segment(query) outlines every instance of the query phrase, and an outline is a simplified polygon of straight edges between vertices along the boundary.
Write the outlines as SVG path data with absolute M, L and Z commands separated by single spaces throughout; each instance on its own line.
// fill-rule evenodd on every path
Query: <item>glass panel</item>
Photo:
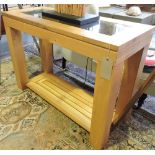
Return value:
M 132 27 L 130 26 L 116 23 L 108 22 L 100 19 L 98 20 L 100 21 L 89 24 L 83 25 L 81 26 L 69 23 L 64 22 L 64 21 L 53 19 L 48 17 L 49 20 L 53 20 L 61 23 L 65 23 L 65 24 L 74 26 L 79 27 L 83 29 L 88 29 L 86 30 L 92 31 L 94 32 L 103 34 L 111 36 L 117 33 L 121 32 L 130 28 Z M 27 12 L 23 12 L 23 13 L 34 16 L 34 17 L 39 18 L 44 18 L 42 19 L 46 18 L 47 20 L 47 17 L 43 16 L 42 13 L 47 11 L 42 9 L 40 10 L 36 10 Z

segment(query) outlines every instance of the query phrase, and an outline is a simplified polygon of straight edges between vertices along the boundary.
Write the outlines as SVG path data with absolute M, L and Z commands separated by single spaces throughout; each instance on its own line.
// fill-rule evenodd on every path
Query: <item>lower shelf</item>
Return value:
M 80 125 L 88 131 L 90 131 L 91 122 L 92 114 L 93 100 L 93 96 L 90 95 L 81 89 L 72 85 L 64 80 L 58 77 L 48 73 L 43 73 L 31 79 L 27 84 L 27 86 L 39 95 L 66 115 L 74 121 Z

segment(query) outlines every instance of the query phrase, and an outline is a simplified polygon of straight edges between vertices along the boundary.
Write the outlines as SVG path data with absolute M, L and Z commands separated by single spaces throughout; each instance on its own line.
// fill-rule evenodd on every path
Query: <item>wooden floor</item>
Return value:
M 61 111 L 66 115 L 76 122 L 88 131 L 90 131 L 91 120 L 92 114 L 93 100 L 93 96 L 92 96 L 88 94 L 83 90 L 79 88 L 74 86 L 67 82 L 63 80 L 58 77 L 48 73 L 44 73 L 37 76 L 30 80 L 27 84 L 28 87 L 34 91 L 43 98 L 54 106 Z

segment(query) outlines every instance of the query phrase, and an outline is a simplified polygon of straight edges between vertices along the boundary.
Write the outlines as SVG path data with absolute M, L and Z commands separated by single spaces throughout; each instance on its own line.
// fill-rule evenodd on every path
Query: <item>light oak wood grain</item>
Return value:
M 18 87 L 21 89 L 25 89 L 26 87 L 26 83 L 28 82 L 28 78 L 26 66 L 24 51 L 22 44 L 22 39 L 21 32 L 15 29 L 9 27 L 5 27 L 6 32 L 9 45 L 10 51 L 11 56 L 13 64 L 16 77 Z
M 47 19 L 37 18 L 24 13 L 28 11 L 51 10 L 51 8 L 44 7 L 40 8 L 35 8 L 12 11 L 4 12 L 3 17 L 8 39 L 18 85 L 19 88 L 23 89 L 27 86 L 42 97 L 77 123 L 90 132 L 90 142 L 95 149 L 102 149 L 106 144 L 108 138 L 111 126 L 120 120 L 130 108 L 134 101 L 134 99 L 139 95 L 137 91 L 145 89 L 138 85 L 141 72 L 143 67 L 146 54 L 152 35 L 154 28 L 153 26 L 146 25 L 102 17 L 99 19 L 107 22 L 111 22 L 114 24 L 121 24 L 125 26 L 125 30 L 110 36 L 99 33 L 95 33 L 90 31 L 79 28 Z M 51 73 L 49 74 L 52 67 L 52 46 L 54 43 L 58 44 L 75 52 L 94 59 L 97 64 L 94 97 L 88 94 L 82 90 L 55 76 Z M 42 62 L 44 73 L 33 78 L 29 82 L 26 71 L 26 67 L 21 40 L 21 32 L 25 32 L 39 38 L 40 40 L 40 46 Z M 107 70 L 112 73 L 108 79 L 100 76 L 103 71 L 102 60 L 108 58 L 112 63 L 111 67 L 106 66 Z M 62 10 L 59 6 L 58 10 Z M 148 80 L 152 81 L 152 77 Z M 77 4 L 76 7 L 80 7 Z
M 126 42 L 131 41 L 134 37 L 138 37 L 140 35 L 145 34 L 145 32 L 150 31 L 152 32 L 154 28 L 153 26 L 136 23 L 114 19 L 102 17 L 100 17 L 100 20 L 103 20 L 107 22 L 112 22 L 118 24 L 126 25 L 129 27 L 131 27 L 131 29 L 127 29 L 126 31 L 121 32 L 117 35 L 110 36 L 98 33 L 97 32 L 95 36 L 93 32 L 79 28 L 72 26 L 56 22 L 44 19 L 35 18 L 35 17 L 22 13 L 28 11 L 23 9 L 23 12 L 14 11 L 4 12 L 3 14 L 13 19 L 16 19 L 22 22 L 37 26 L 38 27 L 44 28 L 48 30 L 56 32 L 71 37 L 97 45 L 105 48 L 109 48 L 110 47 L 106 44 L 111 44 L 110 48 L 115 51 L 119 51 L 120 46 L 125 44 Z M 40 7 L 40 10 L 47 10 L 51 10 L 52 9 L 48 7 L 44 7 L 41 9 Z M 31 10 L 39 10 L 39 9 L 33 9 L 28 9 Z M 125 34 L 127 33 L 128 35 Z
M 56 43 L 61 45 L 66 48 L 68 48 L 78 53 L 83 55 L 88 56 L 96 60 L 102 60 L 107 54 L 108 51 L 109 53 L 109 49 L 104 48 L 97 46 L 94 45 L 86 42 L 81 42 L 83 41 L 79 40 L 62 35 L 58 34 L 60 33 L 55 33 L 51 31 L 45 30 L 47 29 L 42 29 L 38 27 L 20 22 L 15 20 L 4 17 L 5 25 L 7 25 L 11 27 L 13 27 L 20 30 L 38 37 L 47 40 L 52 43 Z M 115 61 L 117 56 L 116 52 L 110 50 L 110 54 L 112 59 Z M 78 45 L 80 46 L 77 46 Z
M 91 123 L 90 138 L 91 143 L 96 149 L 100 149 L 104 147 L 108 139 L 109 134 L 113 116 L 114 112 L 115 105 L 121 83 L 123 66 L 124 65 L 120 64 L 118 65 L 113 67 L 112 75 L 110 79 L 111 80 L 106 80 L 100 76 L 101 68 L 101 63 L 100 61 L 97 65 L 96 76 L 95 88 L 94 97 L 93 110 Z
M 140 65 L 143 55 L 146 55 L 146 51 L 143 50 L 145 49 L 142 49 L 134 55 L 130 57 L 130 58 L 125 61 L 124 66 L 124 70 L 122 82 L 118 99 L 116 106 L 116 110 L 113 122 L 115 125 L 120 118 L 121 118 L 125 111 L 126 106 L 129 102 L 132 97 L 133 92 L 134 90 L 135 84 L 137 77 L 140 66 Z M 144 65 L 144 60 L 143 63 Z
M 81 100 L 82 97 L 78 97 L 75 91 L 75 95 L 73 91 L 76 90 L 79 91 L 79 88 L 75 87 L 67 82 L 63 80 L 59 80 L 61 79 L 50 74 L 44 73 L 35 78 L 31 80 L 27 83 L 27 86 L 38 94 L 65 114 L 76 122 L 88 131 L 90 131 L 90 126 L 92 114 L 92 108 L 83 102 Z M 83 100 L 84 99 L 85 101 L 85 96 L 89 96 L 88 101 L 90 97 L 91 97 L 91 100 L 93 100 L 93 97 L 92 97 L 88 95 L 83 91 L 80 90 L 81 91 L 80 96 L 84 96 Z M 71 89 L 70 90 L 71 86 L 74 89 L 72 92 L 73 93 L 68 93 Z M 62 82 L 61 83 L 57 82 L 57 80 Z M 60 84 L 63 83 L 63 85 Z M 91 104 L 91 103 L 92 102 L 88 103 Z M 54 80 L 53 78 L 54 76 Z
M 40 53 L 42 66 L 42 70 L 45 72 L 50 73 L 48 72 L 53 72 L 53 43 L 52 45 L 49 41 L 40 39 L 39 42 L 40 40 Z

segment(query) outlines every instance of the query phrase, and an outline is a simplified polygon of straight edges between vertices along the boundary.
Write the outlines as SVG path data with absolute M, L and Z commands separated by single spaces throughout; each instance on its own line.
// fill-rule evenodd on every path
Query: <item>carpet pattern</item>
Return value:
M 22 91 L 17 88 L 16 82 L 11 60 L 8 58 L 2 61 L 2 83 L 0 86 L 0 149 L 20 149 L 24 150 L 39 149 L 81 149 L 94 149 L 90 146 L 89 139 L 89 133 L 81 127 L 71 120 L 40 97 L 29 89 Z M 155 123 L 136 112 L 133 112 L 130 118 L 121 122 L 110 134 L 109 140 L 105 148 L 105 149 L 116 150 L 122 149 L 125 150 L 134 149 L 132 150 L 143 149 L 155 149 Z M 27 58 L 27 68 L 30 76 L 34 76 L 40 72 L 40 58 L 30 54 Z M 54 65 L 54 71 L 56 75 L 64 76 L 60 70 Z M 68 77 L 65 77 L 65 79 L 74 83 L 78 84 Z M 155 97 L 150 97 L 149 101 L 155 102 Z
M 23 92 L 23 93 L 17 96 L 9 97 L 4 97 L 0 98 L 0 110 L 1 108 L 0 115 L 0 141 L 7 137 L 10 134 L 19 132 L 23 130 L 30 130 L 34 129 L 34 128 L 37 123 L 39 119 L 40 114 L 47 110 L 48 106 L 47 104 L 43 104 L 41 99 L 37 98 L 34 93 L 29 92 L 27 91 L 28 92 Z M 31 97 L 32 95 L 33 97 L 33 98 Z M 24 99 L 24 103 L 23 101 Z

